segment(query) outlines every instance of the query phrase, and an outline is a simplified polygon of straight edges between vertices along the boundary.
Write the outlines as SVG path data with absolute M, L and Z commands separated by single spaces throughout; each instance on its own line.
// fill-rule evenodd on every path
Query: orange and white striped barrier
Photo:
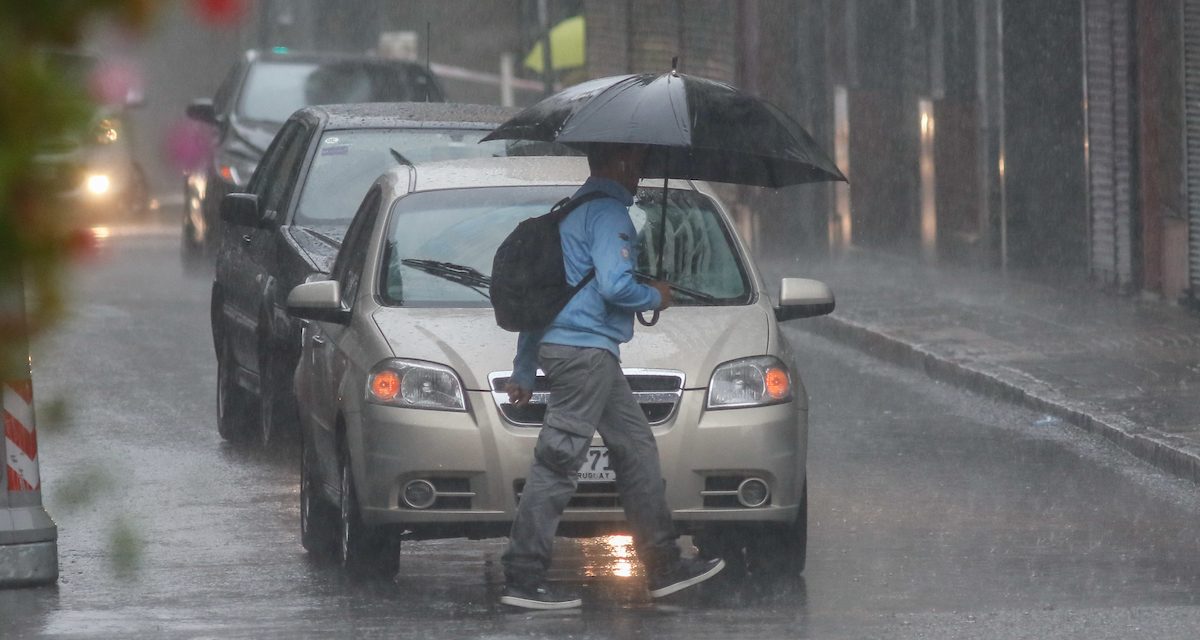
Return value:
M 0 441 L 0 459 L 6 467 L 0 476 L 0 588 L 42 585 L 56 582 L 58 577 L 57 526 L 44 509 L 42 502 L 31 371 L 27 358 L 23 367 L 2 372 L 8 379 L 0 383 L 0 415 L 3 419 L 4 437 Z M 6 288 L 0 282 L 0 315 L 20 318 L 24 316 L 24 292 L 20 279 Z M 20 354 L 29 352 L 27 343 L 13 345 L 11 341 L 5 346 L 10 357 L 14 346 Z
M 12 492 L 40 491 L 40 478 L 37 457 L 37 443 L 33 407 L 32 385 L 30 381 L 11 381 L 3 383 L 2 394 L 3 417 L 5 438 L 5 457 L 7 481 L 7 491 Z

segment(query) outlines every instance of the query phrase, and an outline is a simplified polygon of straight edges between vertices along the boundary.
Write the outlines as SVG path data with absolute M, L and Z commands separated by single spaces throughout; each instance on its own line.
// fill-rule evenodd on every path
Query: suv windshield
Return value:
M 404 65 L 349 60 L 324 63 L 298 61 L 263 61 L 252 65 L 245 80 L 237 112 L 240 117 L 249 120 L 282 123 L 296 110 L 309 105 L 351 103 L 418 101 L 441 101 L 441 95 L 429 76 L 421 68 Z
M 490 306 L 489 301 L 476 290 L 402 262 L 430 260 L 473 269 L 485 275 L 491 272 L 492 258 L 501 241 L 523 220 L 546 213 L 557 201 L 574 193 L 576 187 L 493 187 L 416 193 L 399 199 L 393 207 L 387 229 L 380 293 L 385 305 L 419 307 L 457 307 Z M 671 190 L 668 197 L 667 230 L 664 266 L 669 280 L 713 298 L 702 300 L 681 295 L 675 300 L 678 305 L 733 305 L 750 303 L 751 291 L 746 272 L 726 224 L 711 199 L 692 190 Z M 638 233 L 640 272 L 653 274 L 661 213 L 661 189 L 641 189 L 630 214 Z
M 378 129 L 332 130 L 324 132 L 304 183 L 293 223 L 298 225 L 347 227 L 362 197 L 380 174 L 399 164 L 415 164 L 458 159 L 533 154 L 573 154 L 572 150 L 560 145 L 532 144 L 522 141 L 498 140 L 478 143 L 489 131 L 482 129 L 456 129 L 413 128 L 409 129 Z

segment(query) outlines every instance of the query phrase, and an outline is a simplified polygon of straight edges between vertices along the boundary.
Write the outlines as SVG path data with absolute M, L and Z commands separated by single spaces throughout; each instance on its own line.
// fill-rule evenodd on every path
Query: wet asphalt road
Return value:
M 548 638 L 1194 638 L 1200 635 L 1200 498 L 1195 486 L 1171 480 L 1119 451 L 1047 419 L 937 384 L 801 332 L 802 320 L 789 328 L 811 398 L 809 567 L 803 580 L 766 583 L 730 575 L 668 603 L 649 603 L 637 565 L 620 539 L 559 542 L 554 578 L 583 586 L 585 608 L 576 613 L 507 613 L 494 604 L 502 577 L 497 563 L 503 540 L 408 542 L 396 579 L 354 580 L 306 556 L 298 542 L 296 448 L 265 451 L 228 446 L 216 434 L 213 410 L 215 369 L 208 323 L 209 279 L 181 276 L 177 235 L 155 229 L 111 237 L 96 260 L 74 271 L 72 318 L 35 347 L 35 383 L 46 506 L 60 527 L 61 581 L 53 588 L 0 591 L 0 638 L 271 637 Z

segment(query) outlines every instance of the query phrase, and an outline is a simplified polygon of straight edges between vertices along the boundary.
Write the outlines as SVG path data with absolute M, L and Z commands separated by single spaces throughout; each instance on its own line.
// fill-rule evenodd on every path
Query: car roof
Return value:
M 279 52 L 269 49 L 262 50 L 248 49 L 244 55 L 246 61 L 252 63 L 258 61 L 270 62 L 321 63 L 344 62 L 356 62 L 404 67 L 415 67 L 426 68 L 421 64 L 414 61 L 368 54 L 362 54 L 339 52 L 294 50 L 289 49 L 285 52 Z
M 394 167 L 385 174 L 385 179 L 392 184 L 411 185 L 405 192 L 416 192 L 483 187 L 529 186 L 578 186 L 588 179 L 589 170 L 586 158 L 577 156 L 510 156 L 504 157 L 462 159 L 418 164 L 414 167 Z M 679 189 L 693 189 L 697 187 L 689 181 L 670 180 L 669 187 Z M 643 186 L 662 185 L 660 180 L 642 182 Z
M 418 127 L 445 128 L 448 124 L 465 128 L 492 129 L 518 113 L 520 109 L 478 104 L 427 102 L 396 102 L 326 105 L 314 106 L 301 109 L 323 122 L 325 129 L 358 129 L 404 127 Z

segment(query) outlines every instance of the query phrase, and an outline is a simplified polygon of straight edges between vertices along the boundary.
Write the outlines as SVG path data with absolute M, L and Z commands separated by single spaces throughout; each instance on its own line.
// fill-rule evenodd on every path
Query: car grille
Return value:
M 625 376 L 650 425 L 662 424 L 670 419 L 674 413 L 684 388 L 685 377 L 682 371 L 653 369 L 623 369 Z M 488 378 L 493 398 L 505 419 L 511 423 L 522 426 L 542 426 L 549 394 L 549 380 L 539 370 L 530 403 L 524 407 L 517 407 L 509 403 L 504 389 L 512 372 L 493 372 Z
M 600 482 L 598 483 L 579 483 L 575 492 L 568 503 L 566 508 L 581 509 L 623 508 L 615 482 Z M 518 480 L 513 483 L 517 503 L 520 502 L 524 486 L 524 480 Z

